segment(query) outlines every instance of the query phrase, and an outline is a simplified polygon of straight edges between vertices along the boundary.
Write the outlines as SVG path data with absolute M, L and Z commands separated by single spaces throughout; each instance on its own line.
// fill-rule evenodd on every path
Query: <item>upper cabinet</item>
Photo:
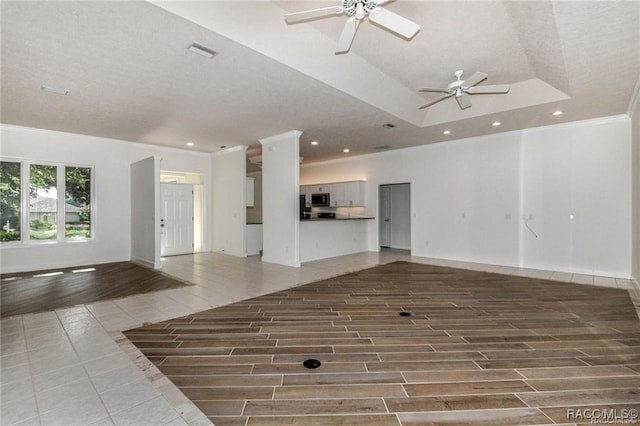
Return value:
M 331 184 L 322 184 L 318 185 L 307 185 L 306 187 L 309 189 L 311 194 L 316 193 L 329 193 Z
M 340 182 L 328 184 L 321 184 L 301 186 L 300 191 L 301 194 L 310 194 L 306 197 L 309 202 L 311 193 L 329 193 L 330 197 L 330 207 L 346 207 L 365 206 L 364 198 L 365 186 L 365 181 L 351 181 L 349 182 Z
M 338 207 L 347 205 L 345 198 L 345 187 L 346 183 L 334 183 L 329 185 L 330 203 L 331 207 Z
M 365 181 L 354 181 L 352 182 L 347 182 L 343 184 L 344 188 L 344 200 L 345 206 L 365 206 L 364 198 L 365 186 Z
M 254 207 L 255 203 L 254 197 L 255 195 L 255 178 L 253 177 L 248 177 L 247 175 L 246 180 L 246 207 Z

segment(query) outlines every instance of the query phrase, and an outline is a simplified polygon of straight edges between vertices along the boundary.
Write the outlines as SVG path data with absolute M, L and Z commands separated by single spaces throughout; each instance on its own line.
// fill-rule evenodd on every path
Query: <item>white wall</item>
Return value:
M 301 262 L 307 262 L 315 260 L 367 251 L 367 224 L 372 220 L 362 219 L 354 220 L 327 220 L 301 221 L 300 226 L 300 258 Z
M 632 149 L 633 175 L 632 179 L 633 205 L 633 225 L 632 234 L 633 238 L 632 251 L 632 277 L 637 288 L 640 292 L 640 78 L 636 86 L 634 102 L 630 109 L 630 114 L 632 121 Z
M 367 209 L 371 215 L 377 215 L 378 184 L 410 182 L 412 206 L 412 254 L 418 256 L 606 275 L 628 277 L 631 271 L 631 121 L 626 115 L 498 134 L 381 153 L 349 159 L 301 166 L 301 180 L 306 184 L 329 181 L 367 179 Z M 369 228 L 369 250 L 377 250 L 377 222 Z M 528 224 L 539 237 L 534 236 L 525 226 L 523 215 L 532 217 Z
M 130 183 L 130 164 L 145 158 L 156 155 L 162 157 L 161 165 L 163 169 L 204 174 L 206 186 L 210 178 L 210 155 L 182 150 L 96 137 L 0 124 L 0 133 L 2 141 L 1 156 L 7 157 L 95 166 L 95 194 L 94 240 L 87 242 L 70 242 L 51 244 L 0 245 L 2 271 L 6 273 L 58 267 L 74 266 L 130 260 L 130 228 L 131 224 Z M 205 250 L 209 250 L 209 227 L 205 223 Z M 209 200 L 206 196 L 205 205 L 208 210 Z
M 246 253 L 246 188 L 245 184 L 246 174 L 246 146 L 237 146 L 212 154 L 212 243 L 213 251 L 244 257 Z
M 161 267 L 159 230 L 160 226 L 159 215 L 161 211 L 160 190 L 160 158 L 153 156 L 131 164 L 131 199 L 131 261 L 156 269 Z
M 300 267 L 299 242 L 299 139 L 301 132 L 297 131 L 291 131 L 286 133 L 259 140 L 262 145 L 263 177 L 263 261 L 296 267 Z

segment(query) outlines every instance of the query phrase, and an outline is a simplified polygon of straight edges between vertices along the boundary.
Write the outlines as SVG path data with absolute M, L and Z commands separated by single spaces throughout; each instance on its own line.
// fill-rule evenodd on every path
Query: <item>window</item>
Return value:
M 53 164 L 39 164 L 35 162 L 2 160 L 0 166 L 0 216 L 0 241 L 45 242 L 87 240 L 93 237 L 92 220 L 92 199 L 93 167 Z M 23 233 L 22 228 L 29 231 Z
M 78 240 L 87 239 L 91 237 L 91 210 L 90 206 L 91 194 L 91 169 L 84 167 L 65 167 L 65 239 Z
M 21 240 L 21 163 L 18 162 L 0 161 L 0 241 L 17 241 Z
M 29 236 L 30 240 L 57 240 L 57 202 L 58 198 L 57 191 L 57 166 L 30 165 L 29 182 L 29 191 L 30 195 L 29 204 Z

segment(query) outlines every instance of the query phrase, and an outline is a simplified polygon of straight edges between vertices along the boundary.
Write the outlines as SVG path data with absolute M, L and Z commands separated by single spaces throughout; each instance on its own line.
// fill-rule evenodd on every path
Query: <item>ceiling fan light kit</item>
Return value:
M 476 94 L 507 94 L 511 88 L 507 85 L 498 85 L 476 86 L 489 77 L 487 74 L 480 72 L 473 73 L 469 78 L 462 80 L 463 70 L 458 70 L 453 74 L 457 79 L 445 88 L 433 87 L 424 87 L 418 91 L 423 92 L 446 93 L 421 106 L 420 109 L 424 109 L 450 97 L 454 96 L 461 109 L 465 109 L 472 106 L 470 96 Z

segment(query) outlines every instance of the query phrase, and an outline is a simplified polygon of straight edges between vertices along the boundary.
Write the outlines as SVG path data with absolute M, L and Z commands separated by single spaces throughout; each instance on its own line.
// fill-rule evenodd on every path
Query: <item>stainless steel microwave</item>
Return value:
M 326 207 L 330 206 L 330 194 L 328 193 L 315 193 L 311 195 L 311 203 L 313 207 Z

